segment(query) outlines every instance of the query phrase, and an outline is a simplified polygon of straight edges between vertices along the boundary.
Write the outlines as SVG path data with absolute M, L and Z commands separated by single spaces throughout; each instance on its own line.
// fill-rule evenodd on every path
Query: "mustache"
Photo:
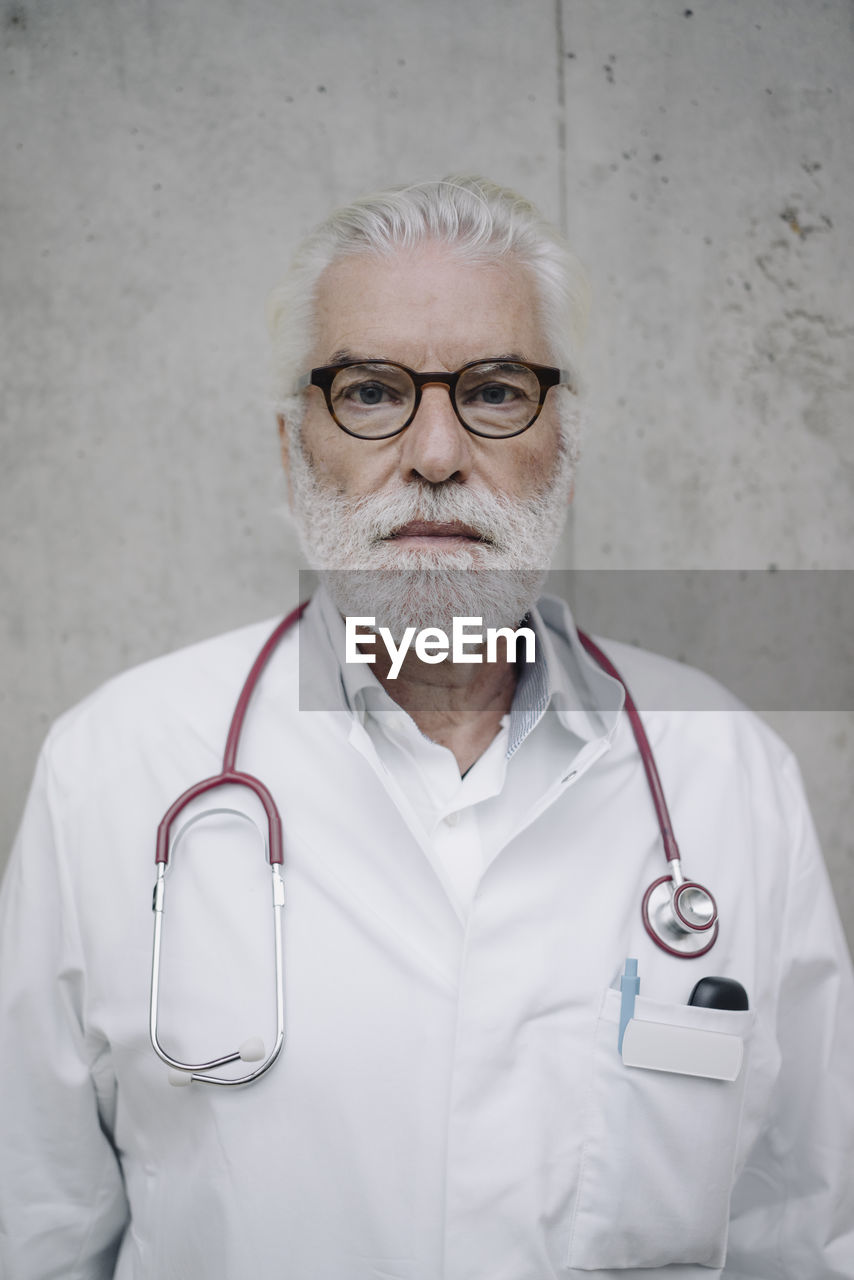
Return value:
M 406 488 L 361 497 L 353 505 L 352 511 L 365 535 L 374 543 L 388 540 L 406 525 L 420 523 L 464 525 L 475 533 L 481 542 L 494 547 L 502 547 L 507 514 L 512 505 L 503 495 L 487 491 L 481 492 L 449 482 L 437 486 L 421 481 L 411 481 Z

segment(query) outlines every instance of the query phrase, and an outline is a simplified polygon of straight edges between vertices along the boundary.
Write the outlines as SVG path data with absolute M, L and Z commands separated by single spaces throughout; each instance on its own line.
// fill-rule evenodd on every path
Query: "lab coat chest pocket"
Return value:
M 608 990 L 596 1030 L 578 1191 L 570 1238 L 568 1266 L 581 1270 L 658 1267 L 681 1262 L 719 1268 L 725 1260 L 730 1196 L 747 1071 L 747 1039 L 754 1013 L 678 1006 L 637 998 L 635 1017 L 679 1027 L 696 1028 L 742 1038 L 746 1057 L 736 1081 L 728 1081 L 625 1066 L 617 1050 L 620 993 Z

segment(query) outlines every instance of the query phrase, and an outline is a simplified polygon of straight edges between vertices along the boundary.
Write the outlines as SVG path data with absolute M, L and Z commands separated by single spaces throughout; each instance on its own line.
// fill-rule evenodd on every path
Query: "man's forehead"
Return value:
M 437 358 L 446 349 L 460 363 L 487 355 L 544 360 L 546 343 L 540 322 L 538 301 L 530 271 L 512 257 L 470 262 L 449 247 L 432 244 L 383 256 L 368 253 L 339 258 L 320 277 L 316 298 L 316 358 L 334 364 L 343 359 L 420 359 L 435 351 Z

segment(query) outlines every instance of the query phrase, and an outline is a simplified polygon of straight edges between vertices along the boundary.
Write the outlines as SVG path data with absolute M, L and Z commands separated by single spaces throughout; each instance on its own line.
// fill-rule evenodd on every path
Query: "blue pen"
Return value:
M 618 1037 L 618 1052 L 622 1052 L 623 1039 L 627 1025 L 634 1015 L 635 999 L 639 991 L 640 980 L 638 974 L 638 960 L 634 958 L 627 958 L 624 972 L 620 979 L 621 1002 Z

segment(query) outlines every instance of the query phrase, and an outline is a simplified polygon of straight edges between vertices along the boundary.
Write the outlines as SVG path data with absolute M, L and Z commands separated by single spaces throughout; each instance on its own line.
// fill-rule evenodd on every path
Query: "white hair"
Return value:
M 541 309 L 541 319 L 552 358 L 558 366 L 570 371 L 576 398 L 563 391 L 559 413 L 566 444 L 573 456 L 577 451 L 580 416 L 577 397 L 583 386 L 580 357 L 589 309 L 589 287 L 584 271 L 559 232 L 522 195 L 480 177 L 464 175 L 389 189 L 336 210 L 302 242 L 296 252 L 286 279 L 271 293 L 266 314 L 273 344 L 274 393 L 277 411 L 285 415 L 292 433 L 298 430 L 304 405 L 294 386 L 297 378 L 306 371 L 316 332 L 315 302 L 318 282 L 325 269 L 342 256 L 370 253 L 385 256 L 429 242 L 445 244 L 468 262 L 491 262 L 507 256 L 530 270 Z

